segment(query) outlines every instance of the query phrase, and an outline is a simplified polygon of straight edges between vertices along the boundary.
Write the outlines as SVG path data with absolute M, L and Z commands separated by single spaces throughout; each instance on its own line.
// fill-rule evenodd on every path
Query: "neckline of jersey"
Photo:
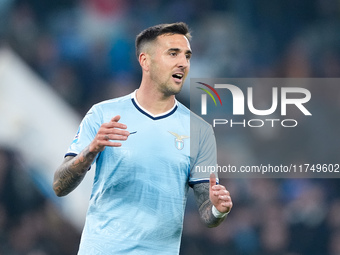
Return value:
M 178 102 L 175 98 L 175 102 L 173 107 L 169 110 L 163 113 L 155 115 L 151 113 L 142 107 L 138 102 L 136 98 L 136 96 L 137 88 L 131 95 L 131 100 L 134 105 L 140 112 L 153 120 L 157 120 L 165 118 L 171 115 L 177 110 L 178 106 Z

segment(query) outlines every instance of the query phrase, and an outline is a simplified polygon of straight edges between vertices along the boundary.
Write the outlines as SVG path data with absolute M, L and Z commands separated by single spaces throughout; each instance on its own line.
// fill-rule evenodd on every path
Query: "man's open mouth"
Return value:
M 171 76 L 177 79 L 181 79 L 180 80 L 183 78 L 183 74 L 182 74 L 176 73 L 178 74 L 174 74 Z

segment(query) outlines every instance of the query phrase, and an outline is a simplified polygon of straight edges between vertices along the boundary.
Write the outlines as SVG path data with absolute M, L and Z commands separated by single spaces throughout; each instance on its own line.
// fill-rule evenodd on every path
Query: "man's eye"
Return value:
M 177 56 L 177 53 L 175 52 L 171 52 L 170 55 L 173 56 Z
M 186 58 L 189 59 L 191 58 L 191 54 L 186 54 Z

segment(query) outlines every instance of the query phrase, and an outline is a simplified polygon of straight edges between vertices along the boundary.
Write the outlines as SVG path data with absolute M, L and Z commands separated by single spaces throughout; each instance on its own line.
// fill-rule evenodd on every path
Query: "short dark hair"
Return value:
M 165 34 L 180 34 L 184 35 L 189 41 L 191 39 L 191 35 L 187 24 L 183 22 L 175 22 L 177 23 L 165 24 L 161 24 L 150 27 L 144 30 L 139 34 L 137 35 L 135 43 L 136 51 L 137 58 L 138 58 L 141 52 L 142 46 L 146 43 L 153 41 L 159 36 Z

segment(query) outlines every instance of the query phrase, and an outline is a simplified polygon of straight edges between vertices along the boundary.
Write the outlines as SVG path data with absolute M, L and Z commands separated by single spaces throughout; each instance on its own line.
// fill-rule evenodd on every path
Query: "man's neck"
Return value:
M 136 95 L 136 99 L 141 106 L 146 110 L 152 114 L 154 115 L 158 115 L 166 112 L 170 110 L 174 107 L 175 101 L 175 97 L 174 95 L 168 96 L 166 96 L 160 92 L 155 89 L 149 89 L 145 86 L 141 85 L 139 89 L 137 90 Z

